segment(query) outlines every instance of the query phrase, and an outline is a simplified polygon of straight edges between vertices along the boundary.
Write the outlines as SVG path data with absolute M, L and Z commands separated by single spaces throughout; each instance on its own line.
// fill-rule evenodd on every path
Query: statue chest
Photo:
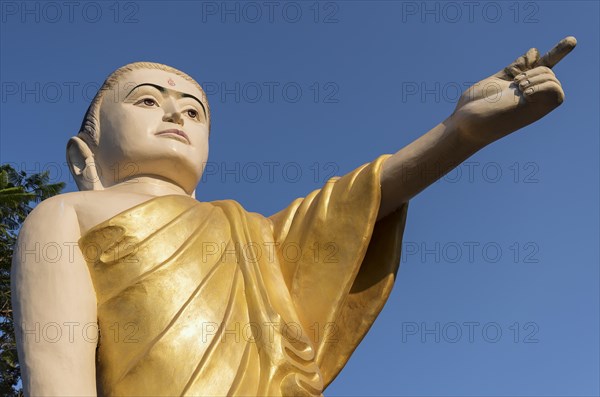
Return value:
M 97 295 L 100 336 L 97 353 L 98 385 L 103 394 L 160 395 L 193 395 L 278 394 L 283 384 L 298 384 L 295 379 L 301 371 L 313 374 L 303 383 L 312 384 L 309 394 L 320 394 L 319 385 L 320 375 L 316 366 L 312 345 L 292 310 L 288 291 L 273 291 L 274 285 L 279 285 L 276 256 L 257 251 L 262 246 L 268 246 L 269 230 L 260 221 L 244 216 L 235 205 L 225 208 L 169 196 L 170 200 L 154 200 L 129 210 L 94 228 L 83 237 L 79 244 L 86 257 Z

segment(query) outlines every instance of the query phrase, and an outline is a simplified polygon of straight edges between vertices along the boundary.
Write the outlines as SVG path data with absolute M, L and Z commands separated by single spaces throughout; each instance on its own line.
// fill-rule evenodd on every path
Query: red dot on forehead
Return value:
M 170 77 L 168 80 L 168 84 L 171 86 L 175 86 L 176 84 Z

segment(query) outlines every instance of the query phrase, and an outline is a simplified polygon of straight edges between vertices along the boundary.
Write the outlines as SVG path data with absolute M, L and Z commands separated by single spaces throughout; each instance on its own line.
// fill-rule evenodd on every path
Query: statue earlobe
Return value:
M 99 172 L 94 160 L 94 156 L 90 148 L 86 142 L 77 136 L 73 136 L 69 141 L 67 145 L 67 162 L 70 170 L 80 191 L 91 190 L 103 190 L 104 188 L 99 177 Z

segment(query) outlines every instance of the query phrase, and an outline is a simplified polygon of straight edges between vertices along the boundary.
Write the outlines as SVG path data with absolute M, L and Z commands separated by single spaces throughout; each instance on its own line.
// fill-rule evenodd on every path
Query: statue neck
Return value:
M 124 191 L 132 193 L 148 195 L 153 196 L 182 195 L 194 197 L 193 191 L 190 193 L 186 192 L 182 187 L 170 181 L 154 176 L 135 176 L 106 188 L 106 190 L 117 191 Z

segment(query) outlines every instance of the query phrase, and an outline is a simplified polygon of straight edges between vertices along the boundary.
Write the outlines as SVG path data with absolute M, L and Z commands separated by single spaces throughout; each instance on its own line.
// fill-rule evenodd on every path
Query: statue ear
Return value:
M 89 190 L 102 190 L 104 189 L 99 177 L 99 173 L 94 160 L 94 156 L 90 148 L 86 142 L 79 137 L 75 136 L 70 139 L 67 145 L 67 162 L 70 170 L 80 191 Z

